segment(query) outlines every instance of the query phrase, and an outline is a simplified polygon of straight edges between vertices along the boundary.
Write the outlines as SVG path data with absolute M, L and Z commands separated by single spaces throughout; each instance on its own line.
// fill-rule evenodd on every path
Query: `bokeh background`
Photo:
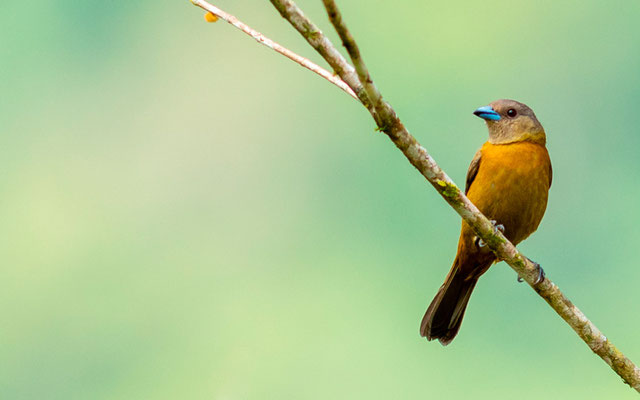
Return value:
M 47 0 L 39 2 L 4 2 L 0 8 L 0 260 L 0 399 L 327 399 L 331 398 L 562 399 L 632 399 L 637 395 L 577 338 L 567 325 L 503 263 L 494 266 L 477 286 L 459 336 L 447 349 L 418 337 L 418 326 L 423 312 L 445 277 L 455 253 L 460 219 L 382 134 L 376 133 L 370 117 L 355 101 L 321 79 L 260 45 L 225 23 L 205 24 L 202 12 L 185 1 L 89 2 Z M 453 179 L 462 185 L 468 163 L 487 135 L 485 125 L 470 112 L 496 98 L 513 98 L 531 105 L 547 130 L 554 171 L 549 207 L 539 231 L 521 246 L 626 355 L 640 363 L 640 274 L 637 253 L 640 242 L 640 127 L 640 4 L 626 1 L 498 1 L 346 0 L 339 3 L 376 81 L 408 127 Z M 216 4 L 294 50 L 320 60 L 266 1 L 219 0 Z M 319 1 L 300 0 L 299 5 L 336 40 Z

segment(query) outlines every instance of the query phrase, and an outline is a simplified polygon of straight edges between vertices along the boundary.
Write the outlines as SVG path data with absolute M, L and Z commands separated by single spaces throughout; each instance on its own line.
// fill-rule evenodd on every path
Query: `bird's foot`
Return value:
M 496 220 L 490 220 L 490 221 L 494 226 L 497 230 L 504 234 L 505 230 L 505 229 L 504 225 L 500 224 L 498 224 Z
M 536 285 L 544 281 L 545 277 L 545 273 L 541 266 L 536 262 L 532 260 L 527 258 L 529 261 L 533 263 L 538 272 L 538 276 L 535 282 L 534 281 L 534 285 Z M 523 280 L 519 275 L 517 278 L 518 283 L 519 282 L 523 282 Z
M 504 225 L 500 224 L 498 224 L 496 220 L 490 220 L 490 222 L 494 225 L 495 229 L 499 231 L 504 234 L 505 230 L 505 229 Z M 480 238 L 476 236 L 474 240 L 475 245 L 479 248 L 482 249 L 487 246 L 486 245 Z
M 537 263 L 531 260 L 528 260 L 532 262 L 537 270 L 538 274 L 538 276 L 535 282 L 534 281 L 534 285 L 538 285 L 540 283 L 544 281 L 545 277 L 545 273 L 542 267 Z

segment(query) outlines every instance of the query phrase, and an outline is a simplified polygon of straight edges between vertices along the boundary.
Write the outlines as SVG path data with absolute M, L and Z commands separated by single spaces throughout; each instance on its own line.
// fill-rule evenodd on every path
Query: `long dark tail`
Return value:
M 428 308 L 423 318 L 420 329 L 421 335 L 430 340 L 438 339 L 442 345 L 447 345 L 454 339 L 458 332 L 470 297 L 478 278 L 476 277 L 470 279 L 459 272 L 455 267 L 450 273 L 445 282 L 441 287 Z

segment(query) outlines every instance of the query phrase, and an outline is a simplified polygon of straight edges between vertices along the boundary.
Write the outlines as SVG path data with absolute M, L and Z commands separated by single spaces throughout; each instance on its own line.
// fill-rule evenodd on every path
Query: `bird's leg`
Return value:
M 504 225 L 500 224 L 498 224 L 496 220 L 490 220 L 490 222 L 494 225 L 495 229 L 503 233 L 504 235 L 505 229 Z M 475 245 L 479 248 L 481 249 L 485 247 L 487 245 L 480 238 L 476 236 L 474 240 Z
M 534 285 L 536 285 L 540 283 L 545 279 L 545 275 L 544 271 L 538 263 L 528 258 L 527 258 L 529 261 L 533 263 L 538 272 L 538 276 L 535 282 L 534 281 Z M 518 283 L 519 282 L 523 282 L 523 280 L 519 275 L 517 278 Z

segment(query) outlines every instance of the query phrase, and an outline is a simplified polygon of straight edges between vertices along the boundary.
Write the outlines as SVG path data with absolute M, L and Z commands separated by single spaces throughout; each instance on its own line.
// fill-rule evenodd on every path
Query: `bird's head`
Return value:
M 504 144 L 523 141 L 528 141 L 545 145 L 546 141 L 545 131 L 533 112 L 527 105 L 513 100 L 501 99 L 490 103 L 488 106 L 481 107 L 474 111 L 474 115 L 484 119 L 487 124 L 489 132 L 489 141 L 493 144 Z

